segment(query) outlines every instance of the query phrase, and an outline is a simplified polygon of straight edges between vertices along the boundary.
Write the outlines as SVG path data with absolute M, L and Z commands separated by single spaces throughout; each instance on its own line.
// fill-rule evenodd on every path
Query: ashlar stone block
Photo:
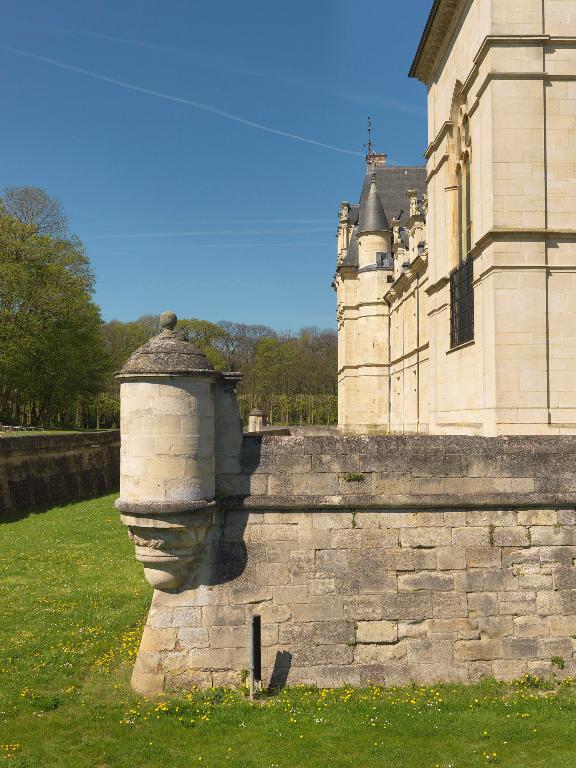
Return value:
M 452 591 L 454 588 L 454 578 L 450 575 L 431 572 L 423 572 L 418 574 L 398 575 L 398 588 L 400 592 L 431 591 Z
M 398 626 L 396 622 L 386 621 L 359 621 L 357 625 L 356 639 L 357 643 L 362 643 L 387 644 L 396 642 L 398 638 Z

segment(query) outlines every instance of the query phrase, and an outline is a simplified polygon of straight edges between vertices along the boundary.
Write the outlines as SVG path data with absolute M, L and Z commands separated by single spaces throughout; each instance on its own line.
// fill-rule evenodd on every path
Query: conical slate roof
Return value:
M 161 315 L 160 324 L 163 329 L 161 333 L 153 338 L 133 353 L 117 376 L 144 374 L 206 374 L 214 372 L 214 368 L 206 356 L 193 344 L 181 338 L 174 330 L 177 320 L 176 315 L 167 311 Z
M 373 172 L 368 194 L 360 210 L 360 215 L 358 227 L 358 234 L 360 235 L 372 232 L 378 232 L 389 231 L 390 227 L 378 190 L 376 182 L 376 176 Z
M 352 230 L 348 247 L 347 255 L 343 260 L 340 266 L 345 267 L 351 266 L 358 267 L 359 260 L 357 235 L 358 231 L 357 225 L 355 225 Z

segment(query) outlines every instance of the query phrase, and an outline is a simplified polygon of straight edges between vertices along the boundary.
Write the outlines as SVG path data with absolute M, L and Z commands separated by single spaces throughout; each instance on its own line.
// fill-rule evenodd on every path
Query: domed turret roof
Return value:
M 193 344 L 185 340 L 174 331 L 177 321 L 176 314 L 169 312 L 164 312 L 160 318 L 161 332 L 134 352 L 119 373 L 119 377 L 135 375 L 162 374 L 205 374 L 214 373 L 214 368 L 208 359 L 200 349 Z

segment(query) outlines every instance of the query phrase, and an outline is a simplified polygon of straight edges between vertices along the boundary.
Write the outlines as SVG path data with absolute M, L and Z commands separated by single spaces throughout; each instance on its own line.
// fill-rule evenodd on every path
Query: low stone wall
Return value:
M 540 675 L 575 675 L 576 595 L 576 492 L 573 472 L 576 438 L 467 438 L 463 437 L 301 438 L 245 438 L 242 475 L 219 476 L 220 505 L 205 543 L 202 565 L 182 589 L 155 593 L 134 672 L 133 687 L 147 695 L 174 686 L 237 684 L 248 665 L 248 623 L 253 613 L 262 615 L 264 684 L 304 683 L 322 686 L 408 683 L 443 680 L 472 681 L 486 675 L 508 680 L 527 672 Z
M 117 490 L 119 482 L 119 465 L 120 437 L 118 431 L 76 434 L 19 436 L 0 438 L 0 519 L 38 508 L 96 497 Z
M 529 436 L 487 438 L 468 436 L 404 436 L 377 437 L 245 437 L 241 463 L 242 473 L 216 475 L 216 493 L 225 507 L 273 508 L 407 507 L 411 508 L 472 506 L 476 507 L 570 505 L 576 503 L 576 436 L 541 437 Z

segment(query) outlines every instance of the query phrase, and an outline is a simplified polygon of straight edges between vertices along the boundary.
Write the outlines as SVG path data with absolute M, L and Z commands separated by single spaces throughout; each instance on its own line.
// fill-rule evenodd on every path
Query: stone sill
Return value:
M 472 346 L 475 344 L 475 340 L 473 338 L 472 340 L 459 345 L 448 350 L 447 350 L 446 354 L 448 355 L 457 352 L 461 350 Z

